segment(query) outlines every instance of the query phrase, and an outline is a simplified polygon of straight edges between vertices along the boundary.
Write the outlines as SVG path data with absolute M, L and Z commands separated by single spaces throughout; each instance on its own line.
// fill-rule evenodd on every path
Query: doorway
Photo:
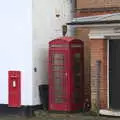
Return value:
M 112 109 L 120 110 L 120 40 L 109 40 L 109 107 Z

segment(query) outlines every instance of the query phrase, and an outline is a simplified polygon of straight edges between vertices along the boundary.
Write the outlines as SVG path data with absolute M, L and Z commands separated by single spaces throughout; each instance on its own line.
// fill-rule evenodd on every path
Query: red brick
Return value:
M 101 66 L 100 81 L 99 95 L 100 95 L 99 97 L 100 101 L 99 99 L 100 103 L 99 104 L 101 109 L 105 108 L 103 109 L 107 108 L 107 70 L 106 66 L 107 58 L 106 44 L 106 40 L 98 39 L 100 40 L 96 39 L 98 40 L 90 40 L 91 42 L 91 47 L 90 45 L 91 51 L 91 101 L 96 101 L 97 99 L 97 88 L 96 83 L 97 85 L 96 81 L 97 83 L 96 76 L 96 61 L 99 60 L 101 61 Z M 94 104 L 98 104 L 96 103 L 92 103 L 92 105 Z

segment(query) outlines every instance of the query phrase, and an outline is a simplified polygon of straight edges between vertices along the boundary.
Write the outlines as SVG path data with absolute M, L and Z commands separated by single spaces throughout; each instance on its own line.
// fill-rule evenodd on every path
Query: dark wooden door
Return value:
M 120 40 L 110 40 L 109 43 L 109 96 L 110 108 L 115 109 L 120 109 Z

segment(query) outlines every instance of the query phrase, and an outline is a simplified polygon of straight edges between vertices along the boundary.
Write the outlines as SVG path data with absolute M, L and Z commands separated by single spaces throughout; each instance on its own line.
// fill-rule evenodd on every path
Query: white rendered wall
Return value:
M 62 35 L 62 25 L 66 24 L 66 23 L 71 21 L 72 17 L 72 0 L 33 0 L 33 70 L 35 67 L 37 68 L 37 72 L 35 72 L 33 71 L 33 104 L 39 104 L 38 87 L 38 85 L 43 84 L 48 84 L 48 42 L 58 37 L 61 37 Z M 68 30 L 67 36 L 70 36 L 72 33 L 72 31 L 69 27 Z M 57 13 L 58 14 L 61 16 L 57 18 L 56 15 Z
M 21 99 L 22 105 L 31 105 L 32 103 L 32 0 L 0 0 L 0 104 L 8 104 L 8 71 L 11 70 L 18 70 L 22 71 L 22 76 L 21 83 L 22 81 L 21 87 L 22 85 L 21 91 L 22 97 Z

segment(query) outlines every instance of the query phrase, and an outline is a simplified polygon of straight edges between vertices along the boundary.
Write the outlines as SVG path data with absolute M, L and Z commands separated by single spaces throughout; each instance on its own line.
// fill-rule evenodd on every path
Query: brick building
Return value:
M 120 58 L 120 52 L 119 54 L 120 48 L 120 1 L 116 0 L 76 0 L 76 3 L 75 16 L 73 20 L 70 24 L 70 25 L 74 25 L 76 26 L 76 30 L 75 35 L 76 37 L 83 40 L 85 44 L 85 99 L 89 99 L 91 103 L 91 109 L 94 110 L 98 107 L 101 114 L 114 115 L 120 115 L 120 113 L 119 112 L 115 112 L 116 110 L 120 111 L 120 96 L 118 91 L 120 91 L 120 78 L 119 74 L 120 68 L 120 62 L 119 64 Z

